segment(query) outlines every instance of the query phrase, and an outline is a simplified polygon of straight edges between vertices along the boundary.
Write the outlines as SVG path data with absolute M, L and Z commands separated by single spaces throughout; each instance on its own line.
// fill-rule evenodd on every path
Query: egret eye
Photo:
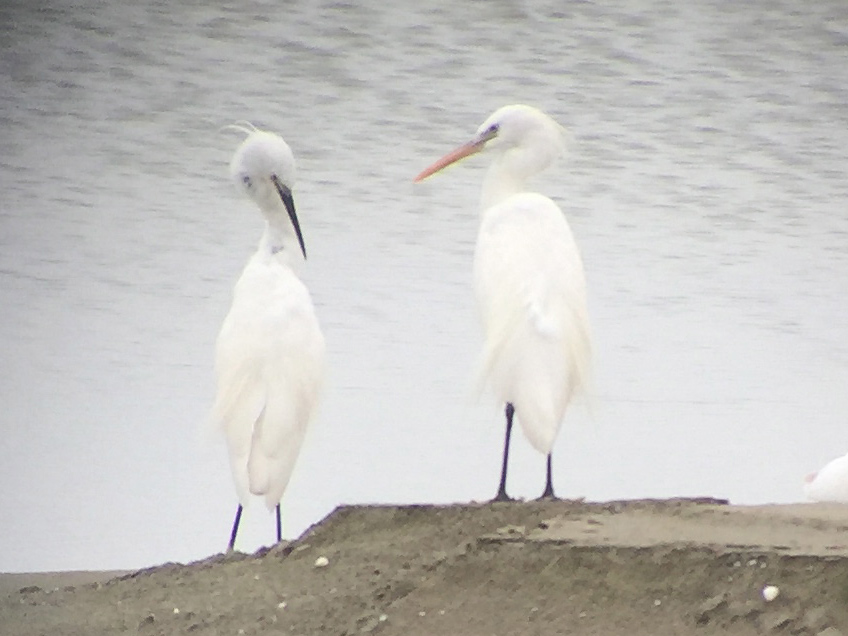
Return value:
M 488 142 L 494 139 L 498 136 L 499 128 L 499 123 L 493 123 L 484 130 L 479 134 L 479 139 L 481 143 Z
M 252 181 L 249 175 L 245 174 L 243 175 L 242 176 L 242 181 L 245 186 L 245 187 L 250 188 L 252 185 Z

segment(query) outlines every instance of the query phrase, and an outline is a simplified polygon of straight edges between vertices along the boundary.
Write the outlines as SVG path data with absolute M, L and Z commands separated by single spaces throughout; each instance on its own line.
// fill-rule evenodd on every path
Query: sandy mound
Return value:
M 114 634 L 123 632 L 153 634 L 363 634 L 593 634 L 792 634 L 834 636 L 848 633 L 848 507 L 814 505 L 738 507 L 711 500 L 621 501 L 601 504 L 565 501 L 474 505 L 340 508 L 296 542 L 252 555 L 220 555 L 189 565 L 168 564 L 96 583 L 80 584 L 79 574 L 4 575 L 1 590 L 11 590 L 0 602 L 0 623 L 4 634 Z M 769 603 L 760 594 L 766 584 L 779 587 L 779 596 Z M 326 557 L 328 565 L 316 568 L 317 558 Z M 29 584 L 9 589 L 22 580 Z

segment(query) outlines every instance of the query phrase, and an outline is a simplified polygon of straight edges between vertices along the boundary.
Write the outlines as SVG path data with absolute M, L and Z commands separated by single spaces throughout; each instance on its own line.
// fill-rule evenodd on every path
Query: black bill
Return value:
M 285 206 L 293 226 L 303 254 L 306 259 L 306 253 L 304 241 L 297 217 L 292 193 L 290 189 L 282 183 L 276 175 L 272 175 L 272 180 Z

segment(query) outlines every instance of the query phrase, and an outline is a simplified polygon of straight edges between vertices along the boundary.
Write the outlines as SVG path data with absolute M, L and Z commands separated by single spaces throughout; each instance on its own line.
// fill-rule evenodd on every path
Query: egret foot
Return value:
M 499 490 L 498 494 L 490 502 L 512 502 L 516 501 L 516 499 L 509 497 L 505 491 L 506 490 Z

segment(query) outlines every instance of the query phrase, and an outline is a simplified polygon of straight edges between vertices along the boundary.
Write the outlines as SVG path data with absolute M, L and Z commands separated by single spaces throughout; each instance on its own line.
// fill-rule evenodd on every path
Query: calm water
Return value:
M 480 337 L 471 296 L 471 261 L 484 159 L 477 158 L 415 188 L 410 179 L 431 161 L 469 137 L 489 112 L 507 102 L 541 106 L 572 131 L 571 155 L 537 185 L 561 203 L 583 248 L 597 353 L 592 415 L 583 407 L 572 410 L 554 452 L 559 494 L 594 499 L 711 494 L 742 503 L 798 501 L 802 476 L 848 449 L 848 8 L 842 0 L 733 2 L 404 2 L 365 11 L 358 3 L 190 2 L 18 2 L 0 6 L 0 356 L 0 428 L 0 571 L 136 567 L 205 557 L 224 548 L 236 502 L 222 445 L 204 426 L 213 395 L 212 348 L 235 281 L 263 231 L 259 214 L 230 186 L 226 165 L 240 138 L 219 128 L 241 118 L 284 134 L 300 161 L 296 198 L 311 260 L 305 271 L 328 341 L 331 374 L 320 416 L 309 435 L 285 501 L 287 535 L 295 535 L 343 502 L 464 502 L 494 495 L 502 434 L 500 407 L 471 391 Z M 514 446 L 510 490 L 530 498 L 542 492 L 543 460 L 519 437 Z M 241 547 L 250 551 L 273 538 L 272 519 L 258 500 L 248 511 Z

